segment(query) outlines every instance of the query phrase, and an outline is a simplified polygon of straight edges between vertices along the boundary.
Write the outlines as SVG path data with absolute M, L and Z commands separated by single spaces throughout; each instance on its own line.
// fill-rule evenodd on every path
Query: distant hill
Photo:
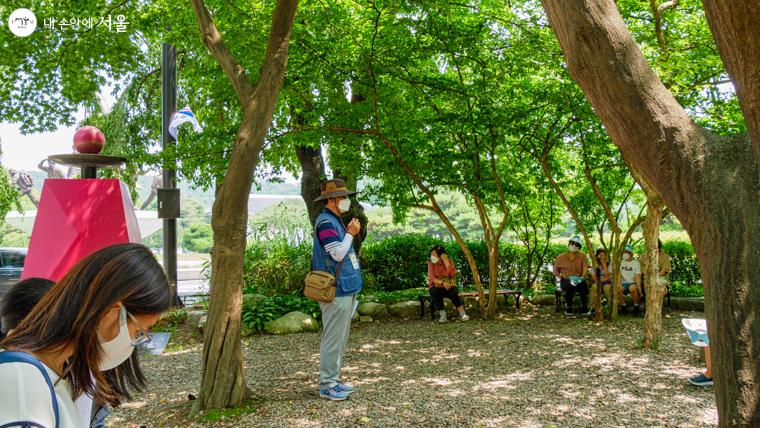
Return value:
M 257 190 L 255 184 L 252 194 L 257 195 L 287 195 L 300 196 L 300 184 L 296 183 L 262 183 L 260 186 L 261 190 Z M 204 208 L 208 209 L 212 206 L 214 198 L 214 189 L 206 190 L 190 188 L 186 182 L 179 182 L 178 186 L 185 197 L 197 200 L 203 204 Z M 138 200 L 141 202 L 145 200 L 150 193 L 153 175 L 143 175 L 138 178 L 137 185 Z M 34 188 L 41 192 L 46 175 L 43 171 L 37 170 L 25 171 L 32 176 L 34 183 Z M 67 171 L 63 169 L 64 174 Z

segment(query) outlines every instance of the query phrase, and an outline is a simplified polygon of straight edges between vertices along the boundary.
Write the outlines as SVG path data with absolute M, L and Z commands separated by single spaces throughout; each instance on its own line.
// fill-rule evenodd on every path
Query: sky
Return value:
M 76 130 L 76 126 L 58 128 L 55 132 L 24 135 L 20 133 L 20 125 L 16 124 L 1 123 L 0 128 L 0 142 L 2 149 L 2 157 L 0 161 L 5 168 L 21 170 L 35 170 L 40 161 L 53 154 L 69 154 L 72 150 L 73 136 Z

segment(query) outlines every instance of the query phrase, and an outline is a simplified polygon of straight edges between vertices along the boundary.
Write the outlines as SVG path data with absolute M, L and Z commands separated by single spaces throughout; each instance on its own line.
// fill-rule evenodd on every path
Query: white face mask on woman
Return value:
M 116 367 L 129 358 L 134 350 L 134 346 L 130 337 L 127 325 L 127 312 L 122 303 L 119 318 L 119 332 L 114 339 L 105 342 L 98 338 L 103 354 L 99 365 L 100 371 L 104 371 L 112 369 Z
M 580 247 L 577 246 L 573 244 L 569 244 L 568 246 L 568 250 L 571 252 L 578 252 L 580 248 Z
M 438 263 L 439 259 L 437 256 L 431 256 L 430 261 L 434 264 Z
M 344 213 L 349 211 L 351 203 L 350 199 L 346 198 L 339 201 L 338 207 L 341 213 Z

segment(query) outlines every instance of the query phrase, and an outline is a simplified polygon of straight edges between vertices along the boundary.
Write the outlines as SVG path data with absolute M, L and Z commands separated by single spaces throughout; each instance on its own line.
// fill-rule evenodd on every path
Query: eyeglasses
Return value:
M 153 338 L 151 333 L 141 325 L 133 315 L 127 312 L 127 314 L 139 329 L 135 338 L 135 339 L 130 342 L 132 346 L 136 347 L 142 345 L 152 342 Z

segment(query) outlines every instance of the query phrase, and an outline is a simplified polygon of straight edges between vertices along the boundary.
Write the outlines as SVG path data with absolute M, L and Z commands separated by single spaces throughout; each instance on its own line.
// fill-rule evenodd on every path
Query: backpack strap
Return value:
M 60 416 L 56 393 L 52 382 L 47 370 L 40 361 L 35 358 L 28 353 L 11 351 L 0 351 L 0 364 L 4 363 L 19 362 L 30 364 L 38 368 L 42 375 L 50 391 L 52 398 L 52 403 L 55 419 L 55 428 L 59 428 L 59 422 Z

